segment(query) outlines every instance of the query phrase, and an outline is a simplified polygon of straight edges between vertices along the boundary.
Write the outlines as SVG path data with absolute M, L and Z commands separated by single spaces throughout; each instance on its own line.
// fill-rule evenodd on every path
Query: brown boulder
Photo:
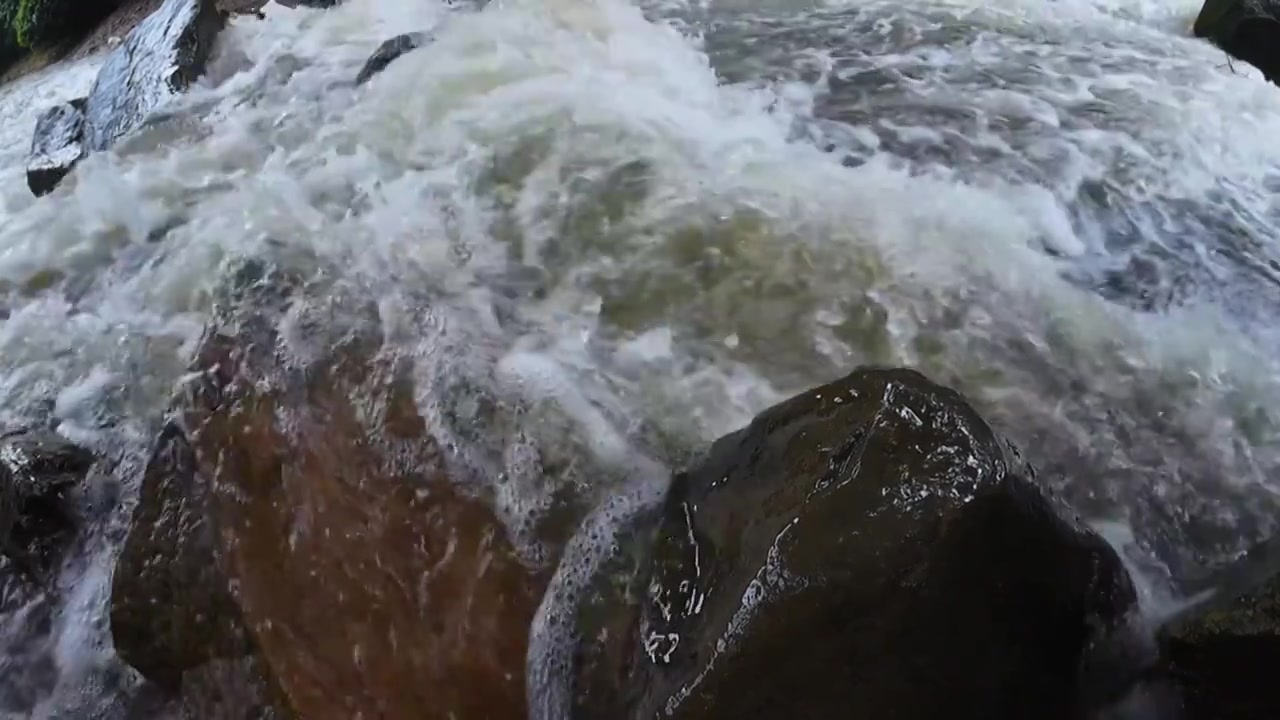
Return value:
M 1128 643 L 1129 614 L 1135 609 L 1136 593 L 1117 554 L 1100 537 L 1067 518 L 1039 489 L 1026 469 L 959 395 L 911 371 L 865 369 L 767 410 L 743 430 L 716 442 L 703 464 L 677 477 L 669 495 L 647 583 L 627 640 L 619 641 L 617 615 L 601 624 L 612 641 L 585 648 L 574 694 L 579 718 L 676 718 L 682 720 L 863 717 L 930 720 L 941 718 L 1079 719 L 1118 696 L 1129 684 L 1141 660 Z
M 267 680 L 287 714 L 312 720 L 365 718 L 523 718 L 525 711 L 523 666 L 529 625 L 544 581 L 521 563 L 487 502 L 452 483 L 431 430 L 416 409 L 410 366 L 383 349 L 375 311 L 322 287 L 292 292 L 278 279 L 254 277 L 260 267 L 242 272 L 250 296 L 230 300 L 255 311 L 233 314 L 206 338 L 195 369 L 198 377 L 180 404 L 202 488 L 181 491 L 190 500 L 208 492 L 208 527 L 216 528 L 213 553 Z M 288 314 L 304 305 L 319 312 L 325 320 L 305 357 L 289 355 L 299 336 L 282 337 L 281 327 L 298 319 Z M 132 534 L 153 532 L 158 513 L 140 510 Z M 142 508 L 162 502 L 157 493 L 144 493 Z M 117 606 L 131 600 L 117 593 Z M 194 553 L 179 564 L 198 562 Z M 194 574 L 189 567 L 172 575 Z
M 239 658 L 251 651 L 238 611 L 219 566 L 208 481 L 198 470 L 194 451 L 178 424 L 171 422 L 162 430 L 145 470 L 140 492 L 142 500 L 134 514 L 132 529 L 120 554 L 113 579 L 113 602 L 110 609 L 111 627 L 118 656 L 149 679 L 173 691 L 181 686 L 184 674 L 219 658 Z

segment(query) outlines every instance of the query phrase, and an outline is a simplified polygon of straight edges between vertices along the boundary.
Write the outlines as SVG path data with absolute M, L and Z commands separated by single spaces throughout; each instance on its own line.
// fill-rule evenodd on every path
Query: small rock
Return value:
M 0 717 L 35 717 L 56 687 L 61 673 L 57 657 L 62 591 L 55 579 L 72 563 L 79 532 L 93 519 L 84 513 L 83 500 L 94 493 L 88 480 L 90 471 L 100 469 L 93 454 L 50 431 L 27 429 L 0 433 L 0 643 L 5 651 L 0 657 Z
M 365 83 L 376 74 L 382 71 L 393 61 L 403 55 L 425 44 L 430 37 L 424 32 L 414 32 L 396 36 L 383 43 L 371 56 L 358 74 L 356 80 L 357 85 Z
M 139 126 L 150 113 L 186 89 L 203 73 L 218 35 L 225 25 L 226 16 L 218 10 L 214 0 L 167 0 L 128 34 L 123 44 L 112 52 L 99 72 L 85 105 L 87 142 L 91 151 L 102 151 Z
M 42 575 L 54 565 L 65 542 L 75 533 L 75 513 L 68 505 L 68 493 L 83 480 L 94 462 L 93 454 L 51 432 L 23 430 L 0 434 L 0 550 L 21 570 L 29 574 Z
M 596 656 L 578 681 L 578 718 L 674 718 L 679 719 L 889 717 L 904 720 L 947 718 L 1023 718 L 1079 720 L 1128 690 L 1141 662 L 1124 651 L 1137 594 L 1117 553 L 1102 539 L 1065 516 L 963 398 L 911 371 L 865 369 L 764 411 L 746 429 L 715 442 L 706 461 L 674 481 L 629 641 L 591 641 L 629 654 L 625 662 Z M 590 677 L 590 668 L 605 668 L 610 678 Z
M 305 7 L 321 9 L 335 7 L 344 0 L 276 0 L 277 4 L 291 8 L 300 6 Z
M 32 193 L 38 197 L 50 193 L 86 154 L 84 141 L 85 125 L 84 110 L 86 99 L 78 99 L 51 107 L 43 113 L 37 121 L 27 167 L 27 180 Z

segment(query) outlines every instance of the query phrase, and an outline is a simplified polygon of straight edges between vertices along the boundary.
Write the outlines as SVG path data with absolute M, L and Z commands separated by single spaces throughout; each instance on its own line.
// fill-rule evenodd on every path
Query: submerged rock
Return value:
M 647 586 L 627 641 L 605 631 L 594 644 L 627 654 L 624 660 L 596 657 L 578 677 L 578 718 L 824 718 L 857 715 L 906 719 L 965 718 L 1081 718 L 1126 689 L 1140 658 L 1128 655 L 1128 619 L 1135 608 L 1136 592 L 1117 554 L 1100 537 L 1066 518 L 961 396 L 909 371 L 865 369 L 761 413 L 746 429 L 717 441 L 703 464 L 677 478 L 667 502 Z
M 1280 83 L 1280 3 L 1272 0 L 1206 0 L 1193 26 L 1195 36 L 1209 40 L 1233 57 L 1255 66 L 1273 83 Z
M 90 151 L 102 151 L 139 126 L 151 112 L 187 88 L 203 73 L 218 35 L 225 24 L 225 15 L 218 10 L 215 0 L 167 0 L 132 31 L 121 45 L 112 52 L 100 70 L 86 102 L 87 140 Z
M 414 32 L 396 36 L 383 43 L 371 56 L 356 77 L 356 85 L 365 83 L 376 74 L 382 71 L 393 61 L 403 55 L 425 44 L 430 37 L 424 32 Z
M 1280 663 L 1280 540 L 1274 540 L 1257 548 L 1228 573 L 1229 577 L 1219 584 L 1214 597 L 1168 624 L 1161 632 L 1162 671 L 1177 698 L 1182 720 L 1260 720 L 1280 717 L 1280 686 L 1275 683 L 1272 673 Z
M 190 385 L 175 410 L 189 432 L 190 456 L 172 430 L 173 458 L 159 464 L 182 468 L 165 491 L 149 478 L 130 532 L 129 548 L 116 573 L 113 620 L 146 605 L 150 588 L 168 588 L 154 612 L 176 619 L 149 623 L 137 616 L 115 632 L 146 652 L 138 669 L 161 678 L 160 658 L 172 657 L 189 666 L 219 654 L 213 644 L 223 633 L 174 633 L 173 626 L 193 610 L 170 607 L 201 591 L 177 587 L 189 578 L 231 591 L 234 609 L 202 603 L 196 609 L 247 629 L 251 655 L 286 716 L 313 718 L 521 718 L 525 712 L 523 665 L 529 624 L 545 581 L 520 563 L 504 529 L 486 503 L 457 487 L 445 471 L 444 456 L 416 404 L 411 366 L 382 352 L 377 310 L 321 288 L 311 292 L 253 262 L 242 268 L 220 300 L 239 307 L 205 337 Z M 166 504 L 188 514 L 189 522 L 166 518 Z M 148 568 L 144 558 L 154 550 L 164 559 Z M 163 548 L 177 536 L 179 551 Z
M 51 107 L 42 114 L 37 121 L 27 166 L 27 179 L 30 190 L 38 197 L 50 193 L 86 154 L 85 139 L 85 119 L 84 115 L 85 99 L 78 99 Z

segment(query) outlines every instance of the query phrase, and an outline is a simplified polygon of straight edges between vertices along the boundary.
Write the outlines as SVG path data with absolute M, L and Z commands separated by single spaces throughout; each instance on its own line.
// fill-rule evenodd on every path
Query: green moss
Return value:
M 12 29 L 20 47 L 31 48 L 32 26 L 35 14 L 36 0 L 20 0 L 18 7 L 12 22 Z
M 1248 594 L 1214 606 L 1184 626 L 1177 635 L 1188 642 L 1202 639 L 1225 636 L 1237 636 L 1280 635 L 1280 579 L 1273 580 Z
M 8 42 L 18 49 L 27 49 L 77 40 L 120 5 L 120 0 L 108 0 L 89 3 L 82 0 L 0 0 L 0 32 L 4 37 L 0 42 Z

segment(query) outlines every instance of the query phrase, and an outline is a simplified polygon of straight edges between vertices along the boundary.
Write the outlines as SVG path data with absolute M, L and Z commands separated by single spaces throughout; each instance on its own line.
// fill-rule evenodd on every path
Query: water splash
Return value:
M 1088 513 L 1125 520 L 1173 568 L 1230 557 L 1235 547 L 1274 529 L 1280 386 L 1269 308 L 1279 307 L 1272 193 L 1280 152 L 1273 147 L 1280 97 L 1253 74 L 1232 74 L 1214 49 L 1184 37 L 1191 1 L 810 4 L 664 2 L 635 7 L 618 0 L 496 0 L 482 9 L 380 0 L 354 0 L 327 12 L 267 6 L 267 20 L 237 17 L 223 36 L 209 76 L 126 144 L 87 159 L 53 196 L 34 201 L 19 170 L 41 106 L 85 94 L 100 58 L 51 70 L 2 89 L 0 111 L 0 339 L 0 421 L 58 423 L 79 441 L 141 457 L 214 305 L 217 286 L 240 258 L 293 253 L 317 257 L 380 307 L 390 350 L 418 360 L 421 386 L 466 396 L 419 398 L 424 413 L 459 418 L 494 398 L 545 413 L 498 465 L 466 460 L 476 483 L 516 477 L 498 493 L 533 559 L 550 560 L 521 518 L 556 494 L 535 480 L 550 465 L 586 508 L 617 492 L 643 493 L 657 471 L 618 463 L 606 477 L 580 475 L 585 459 L 644 457 L 671 467 L 787 394 L 869 362 L 915 365 L 962 390 L 1048 470 L 1047 480 Z M 352 81 L 371 50 L 404 30 L 429 30 L 435 39 L 357 89 Z M 427 345 L 417 323 L 449 322 L 452 345 Z M 67 625 L 64 648 L 96 642 Z M 595 557 L 591 544 L 571 546 L 572 564 Z M 458 433 L 459 456 L 487 439 Z

